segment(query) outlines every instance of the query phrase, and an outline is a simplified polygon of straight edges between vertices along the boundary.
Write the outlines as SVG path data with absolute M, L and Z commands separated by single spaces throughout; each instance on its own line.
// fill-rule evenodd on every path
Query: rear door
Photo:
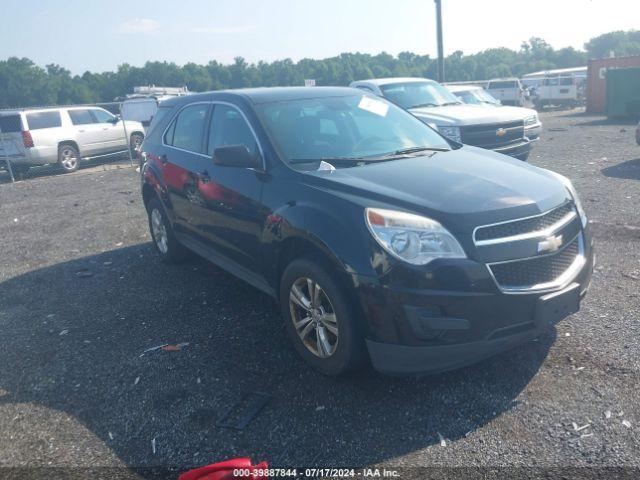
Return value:
M 98 155 L 103 153 L 109 148 L 105 144 L 102 128 L 102 126 L 95 121 L 90 109 L 69 109 L 68 112 L 73 128 L 76 139 L 82 156 L 89 156 Z
M 204 153 L 205 148 L 204 143 L 206 121 L 211 104 L 207 102 L 189 104 L 182 108 L 170 124 L 164 134 L 163 143 L 163 150 L 159 160 L 174 216 L 174 223 L 177 230 L 196 236 L 201 236 L 202 229 L 199 223 L 198 207 L 205 201 L 198 187 L 200 180 L 199 176 L 206 168 L 209 159 Z

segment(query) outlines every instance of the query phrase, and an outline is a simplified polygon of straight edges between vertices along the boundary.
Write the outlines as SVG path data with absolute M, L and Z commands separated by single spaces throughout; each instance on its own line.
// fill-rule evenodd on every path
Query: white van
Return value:
M 572 76 L 554 76 L 544 78 L 539 86 L 535 90 L 533 98 L 534 105 L 538 109 L 548 105 L 564 106 L 574 108 L 580 104 L 583 99 L 583 92 L 580 85 L 580 80 Z

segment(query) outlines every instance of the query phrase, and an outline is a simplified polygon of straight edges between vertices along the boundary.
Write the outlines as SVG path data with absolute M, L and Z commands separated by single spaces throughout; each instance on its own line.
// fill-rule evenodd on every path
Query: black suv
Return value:
M 454 143 L 388 101 L 350 88 L 256 88 L 206 93 L 163 101 L 143 145 L 142 191 L 154 243 L 163 262 L 176 262 L 190 249 L 277 299 L 294 346 L 305 360 L 324 374 L 339 374 L 363 365 L 369 359 L 379 371 L 394 373 L 432 372 L 463 366 L 536 337 L 544 329 L 577 310 L 590 281 L 593 264 L 592 236 L 576 192 L 567 178 L 490 151 Z

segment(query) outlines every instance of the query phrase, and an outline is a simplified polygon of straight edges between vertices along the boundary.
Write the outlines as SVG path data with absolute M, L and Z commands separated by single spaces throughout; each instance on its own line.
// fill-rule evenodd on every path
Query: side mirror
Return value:
M 116 124 L 121 120 L 119 119 L 121 119 L 119 115 L 115 115 L 112 119 L 109 120 L 109 123 Z
M 222 166 L 245 168 L 256 168 L 261 167 L 258 156 L 251 154 L 245 145 L 232 145 L 221 147 L 215 149 L 212 157 L 214 164 Z

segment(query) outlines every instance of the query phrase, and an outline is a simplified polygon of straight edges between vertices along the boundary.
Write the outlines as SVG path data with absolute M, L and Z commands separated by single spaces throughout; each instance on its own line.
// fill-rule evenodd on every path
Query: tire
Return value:
M 58 151 L 58 163 L 60 167 L 64 173 L 70 173 L 78 170 L 80 162 L 80 156 L 78 150 L 74 145 L 68 144 L 64 144 L 59 146 Z
M 149 202 L 147 209 L 150 231 L 154 246 L 163 263 L 172 264 L 181 262 L 186 256 L 186 248 L 179 243 L 176 238 L 173 229 L 163 206 L 157 196 Z
M 130 141 L 129 146 L 131 150 L 132 154 L 137 154 L 137 150 L 140 146 L 141 145 L 143 140 L 144 140 L 144 135 L 140 133 L 136 132 L 137 133 L 133 133 L 130 137 Z
M 307 363 L 322 374 L 333 376 L 340 375 L 360 368 L 366 364 L 367 357 L 364 339 L 355 313 L 344 287 L 325 269 L 318 262 L 308 259 L 298 259 L 289 264 L 283 273 L 280 284 L 280 306 L 287 330 L 297 352 Z M 311 301 L 310 292 L 318 292 L 315 306 Z M 298 323 L 298 329 L 293 321 Z

